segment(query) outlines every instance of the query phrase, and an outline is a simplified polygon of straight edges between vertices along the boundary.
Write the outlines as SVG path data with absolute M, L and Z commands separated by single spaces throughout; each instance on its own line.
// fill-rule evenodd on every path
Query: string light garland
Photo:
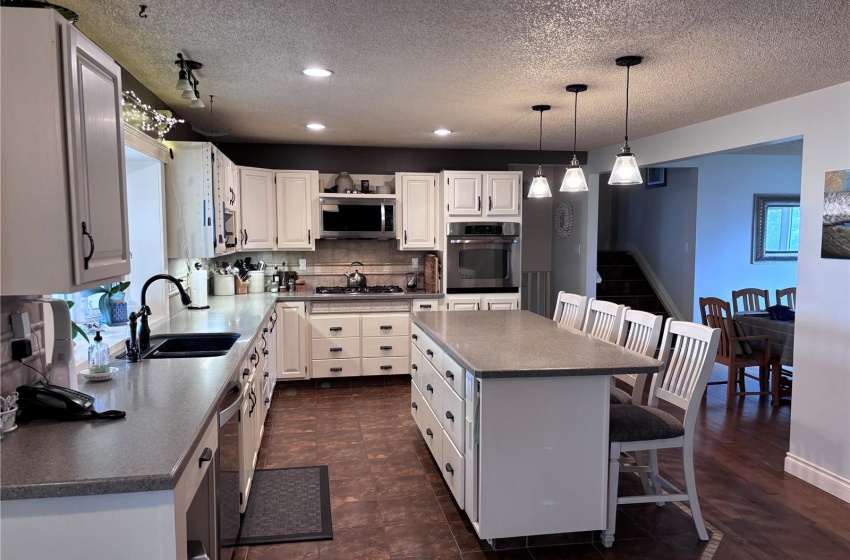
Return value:
M 166 134 L 171 131 L 174 126 L 186 122 L 182 119 L 172 117 L 164 112 L 158 111 L 141 100 L 135 92 L 128 90 L 123 92 L 122 106 L 123 120 L 141 130 L 147 132 L 155 132 L 160 142 L 162 142 Z

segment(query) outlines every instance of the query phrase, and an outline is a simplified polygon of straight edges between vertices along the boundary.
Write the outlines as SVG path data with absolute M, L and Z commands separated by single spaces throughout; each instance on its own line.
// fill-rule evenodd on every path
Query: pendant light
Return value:
M 538 170 L 531 184 L 528 195 L 529 198 L 538 198 L 551 197 L 552 195 L 548 182 L 542 171 L 542 150 L 543 112 L 547 111 L 551 109 L 551 105 L 534 105 L 532 109 L 540 112 L 539 154 L 540 154 Z
M 628 123 L 629 101 L 629 89 L 630 67 L 638 65 L 642 62 L 642 57 L 638 56 L 624 56 L 616 59 L 617 66 L 623 66 L 627 67 L 626 100 L 625 141 L 622 150 L 616 157 L 615 163 L 610 176 L 608 185 L 638 185 L 644 183 L 637 163 L 635 157 L 632 153 L 628 144 Z
M 190 104 L 189 103 L 189 108 L 197 109 L 206 107 L 200 98 L 200 94 L 197 88 L 198 88 L 199 81 L 196 78 L 194 81 L 194 87 L 193 92 L 194 96 Z
M 584 84 L 573 84 L 566 86 L 566 91 L 575 93 L 574 119 L 574 153 L 573 158 L 567 170 L 559 190 L 563 192 L 576 192 L 587 191 L 588 189 L 585 177 L 576 154 L 577 134 L 577 103 L 578 93 L 586 91 L 589 87 Z

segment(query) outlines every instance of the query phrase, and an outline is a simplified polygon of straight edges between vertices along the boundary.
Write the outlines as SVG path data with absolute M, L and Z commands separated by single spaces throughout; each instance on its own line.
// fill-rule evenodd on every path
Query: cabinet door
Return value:
M 277 306 L 271 316 L 268 322 L 268 327 L 269 331 L 267 335 L 267 343 L 268 355 L 267 357 L 270 382 L 273 387 L 276 382 L 278 369 L 279 328 L 278 330 L 279 310 Z
M 518 296 L 483 296 L 481 310 L 515 310 L 519 308 Z
M 481 298 L 476 296 L 472 297 L 462 297 L 456 297 L 446 298 L 447 304 L 447 309 L 451 311 L 452 310 L 465 311 L 474 310 L 476 311 L 481 309 Z
M 226 240 L 227 242 L 226 227 L 226 211 L 228 210 L 225 198 L 228 180 L 228 171 L 225 159 L 219 151 L 213 149 L 213 163 L 212 167 L 214 203 L 214 207 L 215 255 L 227 254 Z
M 66 119 L 70 181 L 71 214 L 75 283 L 80 284 L 127 275 L 130 271 L 129 238 L 121 99 L 122 95 L 120 69 L 116 63 L 80 32 L 70 26 L 63 26 L 66 100 Z
M 277 379 L 302 379 L 307 377 L 306 356 L 306 309 L 304 303 L 279 303 L 278 308 L 278 319 L 276 328 L 278 332 Z
M 487 198 L 484 215 L 489 216 L 520 216 L 520 208 L 521 172 L 504 172 L 502 173 L 485 173 L 485 179 Z
M 275 245 L 275 234 L 276 228 L 275 209 L 274 173 L 270 171 L 253 169 L 240 169 L 240 184 L 242 224 L 242 248 L 246 250 L 263 249 L 273 249 Z
M 238 170 L 234 164 L 219 151 L 219 155 L 223 158 L 223 176 L 222 193 L 223 201 L 227 210 L 234 211 L 238 209 L 238 195 L 237 191 L 238 181 Z
M 452 216 L 480 216 L 482 212 L 482 173 L 458 173 L 446 173 L 448 214 Z
M 402 219 L 402 234 L 401 249 L 434 249 L 436 244 L 435 229 L 435 202 L 436 180 L 433 175 L 401 175 Z
M 245 387 L 243 404 L 240 411 L 239 428 L 239 457 L 240 503 L 240 513 L 244 513 L 246 509 L 255 467 L 255 451 L 258 447 L 255 443 L 253 413 L 251 409 L 253 405 L 253 399 L 250 395 L 250 389 L 254 383 L 252 377 Z
M 283 249 L 314 249 L 315 245 L 312 229 L 312 195 L 314 178 L 317 182 L 317 174 L 309 171 L 295 171 L 291 172 L 278 172 L 275 176 L 277 200 L 277 247 Z

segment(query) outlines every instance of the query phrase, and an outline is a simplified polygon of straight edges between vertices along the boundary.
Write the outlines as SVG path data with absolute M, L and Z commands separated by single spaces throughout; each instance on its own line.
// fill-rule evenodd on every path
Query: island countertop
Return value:
M 660 369 L 661 362 L 610 343 L 599 340 L 583 332 L 560 325 L 550 319 L 525 311 L 428 311 L 412 313 L 412 321 L 417 325 L 470 373 L 479 378 L 545 377 L 653 373 Z

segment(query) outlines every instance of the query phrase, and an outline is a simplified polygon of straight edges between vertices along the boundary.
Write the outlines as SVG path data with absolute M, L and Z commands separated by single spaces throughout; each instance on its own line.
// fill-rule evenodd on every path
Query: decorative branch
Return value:
M 155 132 L 160 142 L 164 141 L 164 136 L 177 124 L 186 122 L 182 119 L 177 119 L 157 110 L 146 104 L 131 90 L 123 91 L 123 97 L 122 101 L 123 109 L 123 120 L 145 132 Z

